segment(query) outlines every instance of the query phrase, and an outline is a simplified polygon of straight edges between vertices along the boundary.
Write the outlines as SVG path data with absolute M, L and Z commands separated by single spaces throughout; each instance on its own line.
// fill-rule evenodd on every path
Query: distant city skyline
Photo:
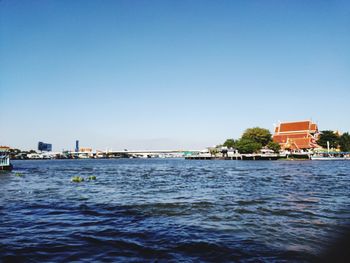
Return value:
M 116 150 L 129 149 L 200 149 L 222 143 L 228 138 L 238 138 L 246 128 L 257 126 L 267 128 L 273 133 L 273 124 L 282 121 L 312 120 L 318 124 L 320 130 L 350 131 L 350 73 L 350 3 L 346 1 L 170 1 L 15 1 L 2 0 L 0 4 L 0 144 L 23 149 L 36 149 L 39 141 L 51 143 L 54 151 L 75 148 L 75 141 L 79 140 L 80 146 L 103 150 L 107 148 Z

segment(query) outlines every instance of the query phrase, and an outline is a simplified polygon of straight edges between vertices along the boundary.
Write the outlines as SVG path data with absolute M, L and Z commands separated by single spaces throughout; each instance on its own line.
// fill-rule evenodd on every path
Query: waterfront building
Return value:
M 52 151 L 52 144 L 41 142 L 39 142 L 38 145 L 38 150 L 41 151 L 45 151 L 49 152 Z
M 79 149 L 79 152 L 82 153 L 92 153 L 92 148 L 90 148 L 84 147 L 83 149 L 83 147 Z
M 76 140 L 75 152 L 79 152 L 79 140 Z
M 9 154 L 10 148 L 6 146 L 0 146 L 0 170 L 12 170 L 12 166 L 10 162 L 10 156 Z
M 309 120 L 305 120 L 307 121 L 285 122 L 279 123 L 279 125 L 275 127 L 275 129 L 273 137 L 273 141 L 280 144 L 282 150 L 286 149 L 294 150 L 304 150 L 317 148 L 321 147 L 316 143 L 319 133 L 318 129 L 318 125 Z

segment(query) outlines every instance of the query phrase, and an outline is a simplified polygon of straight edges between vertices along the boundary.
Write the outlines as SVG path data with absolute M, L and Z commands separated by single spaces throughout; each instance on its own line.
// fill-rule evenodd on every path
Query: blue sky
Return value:
M 244 129 L 255 126 L 273 129 L 273 124 L 282 121 L 311 119 L 317 122 L 321 130 L 328 129 L 350 130 L 350 5 L 345 1 L 148 1 L 28 1 L 2 0 L 0 4 L 0 144 L 27 149 L 36 148 L 38 141 L 52 142 L 54 150 L 73 149 L 75 140 L 79 139 L 82 146 L 89 146 L 95 149 L 199 149 L 221 143 L 227 138 L 238 138 Z

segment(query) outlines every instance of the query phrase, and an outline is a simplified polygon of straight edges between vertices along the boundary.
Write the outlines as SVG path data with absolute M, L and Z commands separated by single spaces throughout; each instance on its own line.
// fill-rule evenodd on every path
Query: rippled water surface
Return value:
M 349 206 L 350 202 L 350 161 L 319 162 L 315 161 L 195 161 L 177 159 L 120 159 L 116 160 L 61 160 L 39 161 L 14 161 L 14 172 L 0 174 L 0 259 L 23 261 L 105 261 L 190 262 L 207 261 L 211 262 L 240 261 L 254 262 L 259 261 L 282 261 L 286 260 L 307 261 L 314 260 L 329 243 L 331 238 L 342 231 L 342 227 L 350 218 Z M 97 176 L 97 181 L 71 182 L 71 178 L 78 175 L 86 178 L 91 175 Z M 15 176 L 19 172 L 24 176 Z

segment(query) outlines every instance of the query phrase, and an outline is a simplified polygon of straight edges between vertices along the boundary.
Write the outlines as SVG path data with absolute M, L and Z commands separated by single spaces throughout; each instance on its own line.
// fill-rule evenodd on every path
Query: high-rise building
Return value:
M 75 152 L 79 152 L 79 140 L 76 140 Z
M 45 143 L 43 142 L 39 142 L 38 145 L 38 150 L 41 151 L 52 151 L 52 144 Z

